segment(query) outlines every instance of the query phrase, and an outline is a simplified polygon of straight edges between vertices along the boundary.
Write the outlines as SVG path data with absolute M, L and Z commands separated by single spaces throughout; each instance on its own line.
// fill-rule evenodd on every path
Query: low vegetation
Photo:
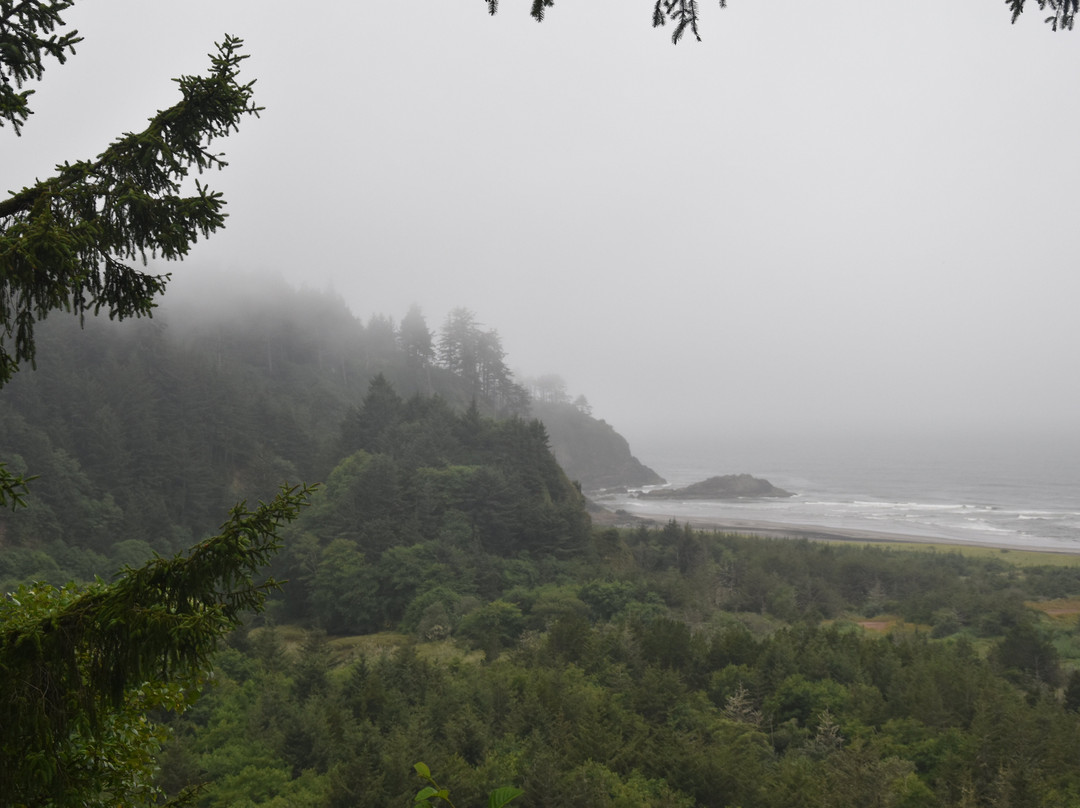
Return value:
M 1080 650 L 1076 620 L 1051 615 L 1080 590 L 1080 566 L 1015 567 L 999 557 L 700 533 L 672 524 L 629 531 L 594 530 L 583 545 L 562 557 L 527 549 L 501 555 L 483 546 L 416 545 L 395 550 L 407 574 L 392 578 L 358 570 L 357 590 L 393 593 L 396 607 L 380 612 L 384 633 L 337 637 L 317 608 L 299 616 L 290 584 L 270 612 L 279 620 L 236 633 L 220 660 L 216 686 L 184 717 L 174 720 L 161 778 L 172 789 L 208 780 L 196 805 L 408 805 L 418 789 L 413 763 L 422 759 L 459 805 L 484 805 L 491 790 L 518 785 L 520 806 L 836 806 L 1068 806 L 1080 799 L 1080 769 L 1071 753 L 1080 738 Z M 307 596 L 320 603 L 317 578 Z M 315 507 L 293 528 L 301 534 Z

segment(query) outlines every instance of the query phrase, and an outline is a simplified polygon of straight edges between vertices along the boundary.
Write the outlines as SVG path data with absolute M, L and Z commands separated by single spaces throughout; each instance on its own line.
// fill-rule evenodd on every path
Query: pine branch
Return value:
M 545 14 L 545 8 L 554 6 L 554 0 L 533 0 L 530 15 L 539 22 L 543 22 Z
M 172 698 L 172 706 L 181 708 L 208 670 L 219 640 L 240 622 L 245 611 L 260 611 L 268 593 L 279 585 L 272 579 L 254 580 L 280 546 L 276 531 L 306 506 L 311 487 L 284 488 L 275 499 L 250 511 L 242 504 L 236 506 L 218 536 L 198 544 L 187 556 L 156 558 L 140 569 L 126 569 L 115 583 L 98 582 L 86 588 L 24 587 L 0 607 L 0 725 L 6 728 L 0 740 L 0 792 L 20 803 L 20 795 L 63 792 L 70 777 L 93 777 L 93 773 L 65 771 L 66 751 L 107 739 L 118 710 L 133 705 L 142 713 Z M 27 752 L 51 750 L 39 760 L 27 761 Z
M 1044 10 L 1049 7 L 1054 13 L 1043 20 L 1050 25 L 1053 31 L 1066 30 L 1073 30 L 1076 15 L 1080 10 L 1080 0 L 1037 0 L 1040 10 Z M 1024 9 L 1026 0 L 1006 0 L 1011 12 L 1011 20 L 1014 24 Z
M 653 12 L 653 27 L 663 26 L 669 18 L 676 24 L 672 36 L 672 44 L 678 44 L 688 27 L 697 41 L 701 41 L 698 29 L 698 10 L 696 0 L 656 0 Z M 721 7 L 725 7 L 727 0 L 720 0 Z
M 701 41 L 698 25 L 698 7 L 697 0 L 655 0 L 652 15 L 652 27 L 663 27 L 669 20 L 676 25 L 671 40 L 677 45 L 688 29 L 697 40 Z M 1054 12 L 1053 16 L 1047 17 L 1044 21 L 1050 24 L 1053 30 L 1073 30 L 1076 15 L 1080 12 L 1080 0 L 1037 0 L 1041 10 L 1049 6 Z M 541 23 L 545 17 L 545 8 L 554 6 L 554 0 L 533 0 L 529 14 Z M 1027 0 L 1006 0 L 1014 24 L 1023 11 Z M 498 6 L 498 0 L 485 0 L 490 14 L 495 16 Z M 727 0 L 718 0 L 719 8 L 727 8 Z
M 4 125 L 5 120 L 11 123 L 16 135 L 20 135 L 22 126 L 32 112 L 29 107 L 29 100 L 32 90 L 20 91 L 26 82 L 40 80 L 45 70 L 45 59 L 53 58 L 63 65 L 68 55 L 75 53 L 74 45 L 83 40 L 75 30 L 61 35 L 44 36 L 64 25 L 61 13 L 73 5 L 74 0 L 56 0 L 44 2 L 1 0 L 0 5 L 0 126 Z
M 240 39 L 227 36 L 212 56 L 209 75 L 177 78 L 183 100 L 156 114 L 142 132 L 124 134 L 93 161 L 59 164 L 55 175 L 0 202 L 0 354 L 0 387 L 13 375 L 21 361 L 34 361 L 34 323 L 56 310 L 97 313 L 103 308 L 116 318 L 149 315 L 169 276 L 148 274 L 122 262 L 160 257 L 166 260 L 181 260 L 196 242 L 225 226 L 224 199 L 196 180 L 193 193 L 182 194 L 183 183 L 192 174 L 226 166 L 223 156 L 210 150 L 214 141 L 236 130 L 242 117 L 262 111 L 251 102 L 254 82 L 241 84 L 237 80 L 242 59 Z M 14 340 L 13 351 L 4 345 L 5 340 Z
M 0 508 L 10 507 L 13 511 L 26 506 L 25 497 L 28 493 L 28 483 L 34 480 L 36 476 L 26 477 L 10 472 L 6 467 L 6 463 L 0 462 Z

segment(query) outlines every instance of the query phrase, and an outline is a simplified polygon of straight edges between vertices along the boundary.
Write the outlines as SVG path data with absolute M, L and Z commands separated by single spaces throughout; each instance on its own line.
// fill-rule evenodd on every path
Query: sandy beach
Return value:
M 649 522 L 662 526 L 674 518 L 681 524 L 689 523 L 694 530 L 737 533 L 773 538 L 804 539 L 818 541 L 840 541 L 866 543 L 891 543 L 965 546 L 1073 555 L 1080 555 L 1080 549 L 1073 551 L 1058 546 L 1020 545 L 1013 543 L 997 543 L 985 541 L 965 541 L 953 538 L 812 525 L 750 520 L 729 519 L 725 520 L 684 518 L 663 514 L 635 513 L 631 520 L 605 509 L 610 518 L 592 513 L 594 523 L 626 527 Z

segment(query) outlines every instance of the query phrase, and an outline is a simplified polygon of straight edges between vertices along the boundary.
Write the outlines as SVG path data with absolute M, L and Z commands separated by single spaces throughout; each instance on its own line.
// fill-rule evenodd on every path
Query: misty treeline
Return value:
M 461 805 L 480 805 L 491 788 L 514 783 L 525 790 L 522 806 L 1032 806 L 1072 806 L 1080 799 L 1080 717 L 1080 636 L 1074 620 L 1056 621 L 1024 604 L 1080 593 L 1080 570 L 1073 566 L 1019 568 L 995 558 L 698 533 L 678 524 L 632 530 L 593 529 L 584 542 L 554 553 L 543 547 L 507 548 L 472 542 L 463 519 L 454 538 L 383 548 L 363 536 L 329 539 L 311 535 L 351 510 L 329 497 L 289 527 L 282 564 L 293 578 L 267 620 L 236 633 L 218 662 L 216 684 L 190 712 L 170 724 L 174 735 L 161 757 L 161 782 L 171 791 L 202 781 L 210 784 L 195 802 L 202 806 L 407 806 L 418 787 L 411 764 L 424 759 Z M 340 632 L 368 628 L 373 616 L 384 630 L 356 636 Z
M 398 321 L 378 314 L 361 323 L 335 295 L 295 290 L 269 284 L 271 288 L 219 294 L 213 298 L 185 302 L 181 295 L 153 319 L 119 324 L 91 318 L 81 329 L 75 319 L 56 316 L 38 325 L 38 370 L 16 375 L 0 396 L 0 455 L 13 472 L 36 475 L 25 510 L 0 512 L 0 582 L 6 589 L 23 580 L 86 580 L 147 559 L 152 551 L 170 553 L 184 548 L 213 531 L 235 501 L 267 499 L 283 481 L 325 480 L 343 455 L 342 428 L 349 413 L 359 407 L 373 378 L 380 376 L 402 397 L 435 396 L 450 410 L 463 413 L 473 401 L 482 416 L 529 416 L 529 395 L 508 370 L 497 332 L 481 326 L 469 309 L 454 309 L 436 332 L 414 306 Z
M 4 513 L 0 526 L 0 624 L 0 672 L 5 680 L 0 805 L 105 805 L 154 802 L 153 763 L 161 738 L 160 711 L 183 710 L 200 691 L 211 652 L 241 613 L 257 613 L 274 582 L 263 579 L 283 526 L 309 503 L 327 519 L 310 524 L 281 563 L 298 582 L 294 598 L 276 611 L 312 620 L 353 630 L 371 630 L 398 618 L 389 599 L 367 612 L 352 607 L 363 581 L 351 574 L 370 560 L 375 595 L 400 587 L 408 552 L 439 539 L 496 554 L 573 555 L 588 538 L 582 495 L 553 459 L 544 425 L 516 413 L 528 400 L 509 379 L 496 333 L 481 329 L 466 309 L 452 311 L 438 343 L 455 364 L 434 358 L 415 340 L 423 321 L 410 311 L 404 331 L 380 316 L 361 326 L 335 298 L 294 293 L 245 310 L 251 299 L 203 301 L 179 329 L 175 314 L 121 332 L 98 320 L 81 333 L 71 320 L 51 320 L 36 335 L 44 357 L 37 371 L 7 384 L 0 416 L 0 449 L 19 475 L 33 474 L 26 508 Z M 111 574 L 126 566 L 116 580 L 55 588 L 47 584 Z M 302 477 L 327 480 L 317 496 L 306 486 L 286 485 Z M 230 508 L 228 502 L 258 497 L 268 505 Z M 400 398 L 386 375 L 419 392 Z M 306 562 L 316 565 L 316 580 L 305 582 Z M 210 536 L 223 512 L 230 520 Z M 363 380 L 365 393 L 350 388 Z

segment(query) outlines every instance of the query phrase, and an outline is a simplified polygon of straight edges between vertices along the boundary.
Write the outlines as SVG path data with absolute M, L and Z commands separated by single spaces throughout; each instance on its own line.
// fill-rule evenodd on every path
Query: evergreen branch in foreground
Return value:
M 249 511 L 243 503 L 236 506 L 218 535 L 171 559 L 157 557 L 139 569 L 126 568 L 112 584 L 100 580 L 86 587 L 24 586 L 0 602 L 0 726 L 6 728 L 0 741 L 0 793 L 14 805 L 83 805 L 87 794 L 101 795 L 102 804 L 118 804 L 132 794 L 150 794 L 153 757 L 160 743 L 160 731 L 145 719 L 147 711 L 160 707 L 180 712 L 193 701 L 211 666 L 211 657 L 221 638 L 240 623 L 245 612 L 260 611 L 269 592 L 280 586 L 273 579 L 255 580 L 279 548 L 278 528 L 296 517 L 313 490 L 309 485 L 282 489 L 274 500 Z
M 193 189 L 182 188 L 194 168 L 197 173 L 227 165 L 221 154 L 211 151 L 212 142 L 236 130 L 242 117 L 262 111 L 252 103 L 254 82 L 239 83 L 242 40 L 227 35 L 212 56 L 208 75 L 176 78 L 183 100 L 156 114 L 142 132 L 124 134 L 93 161 L 59 164 L 54 175 L 0 201 L 0 386 L 10 379 L 22 361 L 35 361 L 34 323 L 56 310 L 97 313 L 104 308 L 112 319 L 151 315 L 155 296 L 163 291 L 169 275 L 153 275 L 128 264 L 136 259 L 145 265 L 149 257 L 180 261 L 195 242 L 225 226 L 224 198 L 196 180 Z

